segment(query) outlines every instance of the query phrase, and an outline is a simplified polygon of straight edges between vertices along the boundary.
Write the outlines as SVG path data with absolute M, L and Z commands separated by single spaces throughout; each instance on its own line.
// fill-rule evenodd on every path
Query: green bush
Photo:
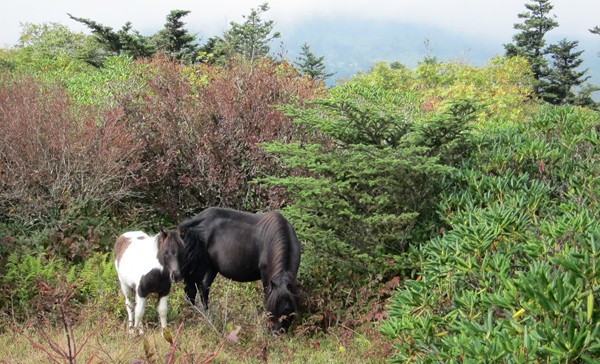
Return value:
M 96 308 L 96 313 L 108 313 L 124 311 L 124 306 L 111 253 L 93 253 L 82 264 L 74 264 L 59 257 L 50 257 L 46 254 L 37 255 L 13 253 L 9 256 L 5 268 L 6 272 L 0 280 L 2 287 L 0 299 L 0 308 L 12 314 L 14 318 L 36 317 L 55 310 L 55 296 L 64 288 L 69 286 L 75 289 L 75 293 L 69 303 L 71 307 L 89 304 Z
M 40 290 L 50 290 L 50 288 L 55 282 L 55 274 L 66 271 L 65 265 L 55 259 L 49 259 L 44 255 L 32 256 L 34 255 L 21 255 L 17 253 L 13 253 L 8 257 L 8 261 L 5 267 L 6 271 L 2 278 L 2 297 L 0 303 L 4 306 L 3 309 L 10 312 L 17 317 L 35 315 L 47 308 L 47 303 L 41 297 Z
M 598 114 L 575 108 L 542 108 L 539 113 L 519 125 L 483 129 L 478 151 L 456 171 L 449 180 L 438 207 L 440 216 L 446 223 L 440 235 L 418 248 L 422 263 L 419 280 L 409 281 L 394 297 L 389 308 L 390 318 L 380 329 L 394 342 L 398 351 L 393 362 L 494 362 L 501 363 L 594 361 L 600 359 L 599 258 L 600 224 L 597 220 L 599 188 L 597 163 L 600 145 L 596 131 L 600 124 Z

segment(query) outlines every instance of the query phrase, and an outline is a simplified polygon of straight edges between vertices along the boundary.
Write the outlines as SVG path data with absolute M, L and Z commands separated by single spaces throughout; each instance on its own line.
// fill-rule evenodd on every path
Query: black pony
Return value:
M 209 288 L 218 273 L 234 281 L 243 282 L 262 280 L 265 296 L 264 303 L 266 311 L 270 313 L 274 332 L 286 331 L 290 324 L 291 316 L 297 309 L 297 300 L 296 279 L 301 257 L 300 245 L 292 225 L 278 212 L 270 212 L 263 215 L 213 207 L 207 209 L 193 218 L 179 224 L 179 231 L 185 243 L 185 255 L 182 273 L 186 286 L 184 291 L 194 305 L 197 292 L 201 289 L 203 305 L 207 308 Z

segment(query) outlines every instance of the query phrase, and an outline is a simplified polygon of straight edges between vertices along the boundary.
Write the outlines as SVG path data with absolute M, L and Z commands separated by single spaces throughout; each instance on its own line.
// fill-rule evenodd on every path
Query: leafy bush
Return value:
M 49 259 L 43 255 L 36 256 L 28 255 L 21 256 L 17 253 L 14 253 L 9 256 L 8 261 L 5 267 L 7 273 L 3 276 L 2 283 L 2 298 L 0 301 L 4 310 L 10 309 L 11 313 L 17 317 L 34 313 L 35 311 L 35 315 L 51 308 L 44 299 L 40 299 L 40 290 L 45 289 L 44 285 L 55 282 L 54 276 L 57 272 L 64 271 L 65 267 L 55 259 Z
M 497 362 L 501 363 L 594 361 L 600 358 L 600 331 L 598 249 L 600 226 L 596 218 L 599 192 L 597 160 L 600 150 L 600 141 L 595 131 L 600 125 L 598 114 L 575 108 L 544 108 L 536 115 L 519 125 L 492 127 L 482 132 L 479 150 L 452 175 L 439 204 L 440 217 L 447 223 L 441 228 L 442 234 L 419 247 L 422 258 L 420 278 L 406 283 L 393 299 L 389 312 L 391 317 L 381 328 L 382 332 L 395 342 L 397 352 L 393 362 Z
M 43 316 L 54 311 L 53 291 L 56 287 L 69 286 L 74 289 L 70 299 L 70 306 L 89 304 L 94 306 L 97 313 L 111 313 L 124 311 L 124 306 L 111 253 L 93 253 L 82 264 L 74 264 L 60 257 L 50 257 L 46 254 L 35 255 L 31 254 L 13 253 L 8 258 L 5 268 L 6 272 L 0 281 L 3 288 L 0 292 L 0 308 L 9 312 L 16 318 Z
M 55 85 L 41 83 L 27 77 L 13 77 L 5 75 L 0 80 L 0 208 L 0 221 L 19 221 L 24 225 L 39 224 L 43 227 L 60 220 L 63 215 L 91 207 L 102 210 L 132 195 L 131 188 L 136 184 L 135 173 L 141 166 L 137 161 L 142 146 L 125 127 L 122 117 L 117 110 L 98 115 L 86 109 L 75 112 L 72 104 L 62 88 Z
M 295 102 L 299 99 L 309 99 L 320 90 L 317 83 L 298 77 L 295 69 L 285 62 L 278 63 L 265 59 L 253 64 L 236 61 L 222 68 L 205 65 L 194 68 L 187 68 L 158 58 L 147 68 L 147 87 L 142 94 L 134 93 L 122 102 L 128 123 L 146 146 L 142 161 L 148 166 L 139 178 L 146 182 L 140 189 L 145 204 L 158 206 L 160 210 L 175 218 L 179 214 L 192 215 L 209 206 L 219 205 L 250 211 L 262 210 L 271 203 L 280 203 L 273 191 L 249 184 L 253 179 L 276 173 L 280 166 L 262 151 L 259 142 L 302 138 L 303 133 L 281 112 L 270 107 Z
M 432 63 L 422 62 L 413 70 L 403 67 L 390 68 L 387 64 L 380 63 L 373 66 L 371 70 L 356 81 L 365 84 L 389 90 L 416 90 L 413 96 L 420 100 L 420 108 L 426 112 L 439 109 L 444 106 L 443 101 L 464 99 L 473 102 L 483 102 L 486 106 L 477 114 L 476 123 L 488 123 L 492 120 L 497 120 L 502 123 L 519 121 L 528 112 L 527 102 L 531 91 L 528 85 L 532 82 L 528 64 L 526 60 L 520 57 L 507 58 L 497 57 L 488 61 L 487 65 L 483 67 L 475 67 L 459 61 Z
M 55 77 L 63 73 L 71 74 L 91 69 L 80 59 L 83 54 L 92 53 L 97 46 L 92 39 L 81 32 L 73 32 L 61 23 L 47 22 L 39 24 L 21 23 L 22 30 L 20 36 L 19 43 L 12 48 L 0 51 L 0 67 L 15 73 L 34 74 L 41 76 L 50 74 Z

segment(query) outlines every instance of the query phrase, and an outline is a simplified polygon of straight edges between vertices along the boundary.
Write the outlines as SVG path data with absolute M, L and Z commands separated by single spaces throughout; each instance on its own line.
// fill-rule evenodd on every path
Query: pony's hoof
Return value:
M 161 335 L 163 339 L 172 344 L 173 344 L 173 338 L 171 333 L 169 329 L 165 327 L 164 327 L 161 332 Z
M 283 328 L 278 329 L 280 330 L 272 330 L 272 336 L 274 337 L 278 337 L 282 335 L 285 335 L 287 331 Z

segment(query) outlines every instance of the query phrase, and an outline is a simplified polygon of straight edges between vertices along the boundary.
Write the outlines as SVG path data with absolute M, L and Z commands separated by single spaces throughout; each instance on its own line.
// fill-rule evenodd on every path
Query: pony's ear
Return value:
M 165 232 L 163 227 L 161 227 L 160 232 L 161 236 L 164 238 L 168 237 L 167 236 L 167 233 Z

